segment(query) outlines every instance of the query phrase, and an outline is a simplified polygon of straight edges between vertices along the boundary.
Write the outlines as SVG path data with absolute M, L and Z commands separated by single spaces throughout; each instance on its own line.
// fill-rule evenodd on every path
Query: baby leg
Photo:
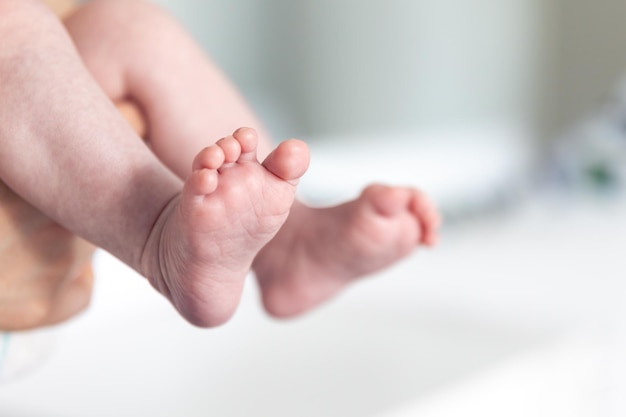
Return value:
M 88 69 L 113 102 L 129 98 L 141 107 L 148 121 L 148 141 L 155 154 L 180 178 L 185 179 L 191 172 L 191 162 L 199 151 L 242 126 L 254 127 L 259 135 L 259 155 L 262 159 L 270 153 L 271 145 L 259 121 L 236 89 L 180 26 L 169 14 L 149 2 L 140 0 L 93 0 L 81 7 L 64 22 Z
M 130 97 L 142 106 L 150 123 L 150 142 L 156 154 L 181 178 L 188 177 L 190 162 L 195 154 L 210 141 L 239 126 L 260 126 L 258 122 L 238 93 L 215 66 L 211 64 L 176 23 L 155 7 L 140 1 L 109 1 L 95 0 L 67 24 L 88 66 L 112 98 Z M 373 186 L 365 190 L 360 198 L 336 207 L 315 210 L 296 201 L 286 222 L 276 236 L 261 251 L 252 264 L 258 278 L 265 307 L 273 315 L 287 317 L 302 313 L 330 298 L 355 279 L 374 272 L 404 257 L 420 244 L 434 245 L 439 218 L 435 210 L 424 195 L 417 190 L 393 187 Z M 260 132 L 260 154 L 266 155 L 270 149 L 268 137 Z M 101 50 L 96 46 L 101 39 L 105 39 L 106 50 Z
M 135 0 L 96 0 L 79 9 L 65 23 L 88 69 L 112 100 L 131 99 L 142 108 L 148 121 L 148 141 L 155 154 L 181 178 L 187 179 L 182 193 L 162 213 L 149 238 L 142 267 L 154 286 L 167 297 L 188 320 L 200 326 L 214 326 L 228 320 L 237 305 L 244 279 L 257 253 L 275 235 L 286 219 L 293 202 L 296 182 L 308 167 L 308 151 L 305 144 L 297 140 L 286 141 L 270 152 L 267 139 L 261 142 L 264 164 L 257 162 L 258 133 L 252 129 L 240 129 L 226 138 L 218 139 L 236 126 L 259 124 L 234 89 L 169 16 L 149 3 Z

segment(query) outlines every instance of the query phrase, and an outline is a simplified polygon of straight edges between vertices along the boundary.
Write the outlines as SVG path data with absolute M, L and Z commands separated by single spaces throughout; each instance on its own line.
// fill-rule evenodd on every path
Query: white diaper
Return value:
M 42 364 L 53 350 L 56 340 L 56 329 L 45 329 L 40 330 L 21 332 L 0 332 L 0 383 L 5 382 L 30 372 Z

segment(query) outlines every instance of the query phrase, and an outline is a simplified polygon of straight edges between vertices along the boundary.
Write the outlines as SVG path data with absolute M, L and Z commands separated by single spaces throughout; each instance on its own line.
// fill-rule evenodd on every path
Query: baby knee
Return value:
M 130 41 L 137 36 L 147 35 L 158 33 L 159 29 L 169 17 L 161 8 L 156 5 L 144 0 L 93 0 L 80 7 L 67 21 L 69 23 L 79 18 L 86 22 L 99 24 L 91 26 L 93 30 L 98 30 L 105 33 L 109 33 L 126 42 Z M 148 30 L 141 30 L 145 28 Z
M 0 15 L 4 21 L 5 20 L 9 22 L 17 18 L 33 18 L 33 13 L 41 13 L 45 10 L 39 2 L 19 0 L 0 0 Z
M 57 26 L 57 31 L 63 31 L 54 15 L 44 6 L 40 2 L 20 0 L 0 0 L 0 21 L 3 23 L 0 26 L 0 39 L 2 39 L 2 47 L 3 51 L 11 47 L 11 39 L 19 41 L 22 48 L 25 38 L 31 43 L 41 37 L 40 35 L 46 31 L 50 31 L 52 26 Z

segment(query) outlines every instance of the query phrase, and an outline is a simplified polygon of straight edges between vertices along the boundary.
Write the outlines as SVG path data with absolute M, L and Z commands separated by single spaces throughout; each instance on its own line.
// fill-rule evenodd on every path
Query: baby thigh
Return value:
M 141 108 L 148 122 L 148 140 L 152 149 L 161 160 L 181 178 L 186 178 L 190 171 L 192 159 L 200 150 L 242 126 L 252 126 L 261 132 L 260 156 L 270 151 L 269 141 L 258 120 L 237 90 L 183 29 L 169 14 L 152 4 L 139 0 L 95 0 L 86 4 L 66 20 L 65 24 L 89 71 L 106 93 L 113 101 L 132 100 Z

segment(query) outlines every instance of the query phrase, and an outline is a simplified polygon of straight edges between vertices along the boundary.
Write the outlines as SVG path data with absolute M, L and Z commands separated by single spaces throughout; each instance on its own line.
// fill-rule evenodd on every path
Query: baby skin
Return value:
M 0 12 L 10 16 L 0 28 L 5 54 L 0 57 L 0 78 L 8 80 L 0 86 L 0 107 L 8 110 L 0 127 L 0 177 L 11 188 L 57 222 L 120 258 L 147 278 L 190 323 L 206 328 L 225 323 L 237 308 L 246 276 L 252 268 L 258 281 L 265 309 L 274 316 L 286 318 L 304 313 L 326 301 L 350 283 L 396 262 L 420 245 L 435 245 L 440 218 L 424 195 L 416 189 L 375 185 L 366 188 L 358 199 L 330 208 L 310 208 L 295 199 L 297 184 L 309 166 L 309 150 L 304 142 L 292 139 L 271 148 L 269 138 L 238 92 L 167 13 L 141 0 L 92 0 L 67 20 L 64 28 L 32 0 L 0 2 Z M 148 124 L 148 147 L 141 142 L 119 116 L 110 101 L 132 100 L 144 111 Z M 22 143 L 29 143 L 29 153 L 24 152 Z M 211 142 L 229 132 L 230 136 Z
M 192 172 L 181 193 L 166 209 L 154 228 L 148 245 L 152 258 L 146 271 L 154 286 L 172 302 L 183 316 L 196 325 L 209 327 L 221 324 L 231 317 L 238 304 L 245 277 L 252 265 L 258 278 L 265 307 L 271 314 L 280 317 L 289 317 L 303 313 L 331 297 L 351 281 L 385 267 L 410 253 L 419 244 L 434 245 L 439 220 L 433 206 L 416 190 L 372 185 L 364 191 L 359 199 L 333 208 L 315 209 L 294 202 L 296 184 L 308 167 L 309 157 L 306 145 L 298 140 L 283 141 L 261 164 L 257 160 L 257 132 L 249 128 L 241 128 L 228 137 L 201 151 L 193 161 Z
M 200 152 L 193 161 L 192 171 L 181 192 L 165 210 L 153 229 L 148 244 L 146 275 L 160 292 L 168 297 L 181 314 L 196 325 L 209 327 L 225 322 L 233 313 L 238 304 L 244 280 L 257 254 L 276 234 L 287 218 L 294 199 L 297 182 L 309 166 L 308 149 L 302 141 L 290 140 L 282 143 L 259 164 L 257 157 L 257 133 L 251 128 L 242 128 Z

